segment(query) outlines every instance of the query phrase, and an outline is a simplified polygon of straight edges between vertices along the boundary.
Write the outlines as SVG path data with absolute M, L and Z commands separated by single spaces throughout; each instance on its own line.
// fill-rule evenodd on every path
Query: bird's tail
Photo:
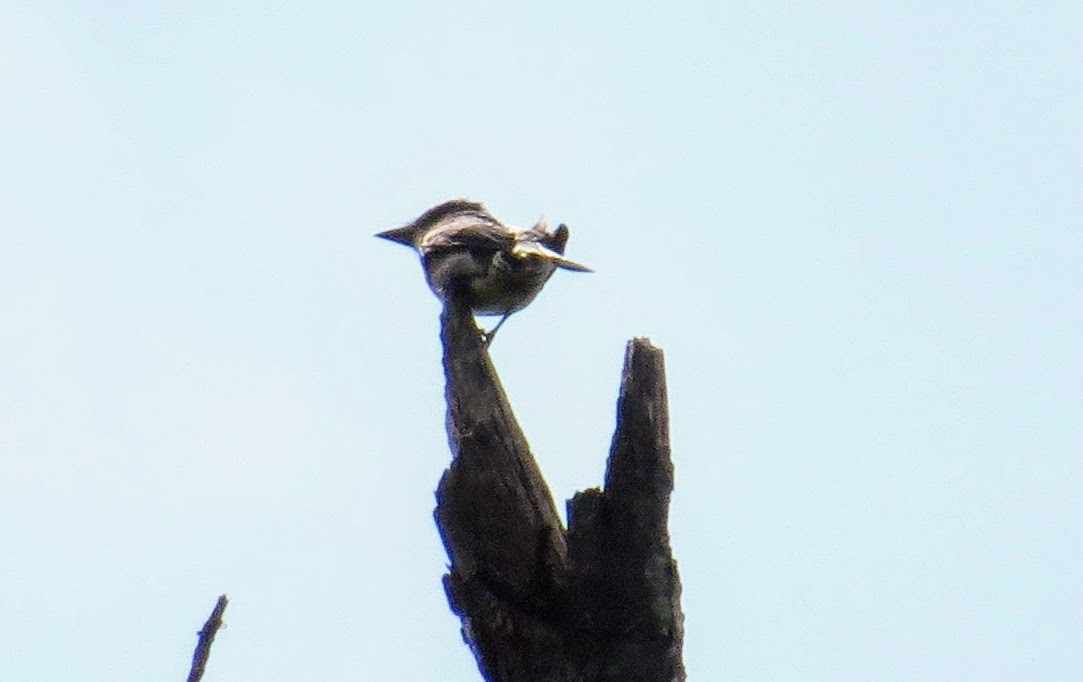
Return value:
M 590 268 L 565 258 L 559 253 L 537 241 L 527 240 L 516 241 L 513 247 L 513 254 L 518 258 L 539 257 L 551 261 L 558 267 L 572 271 L 585 272 L 594 272 Z
M 583 265 L 566 259 L 562 257 L 555 259 L 553 259 L 557 266 L 564 269 L 579 272 L 594 272 L 593 269 Z

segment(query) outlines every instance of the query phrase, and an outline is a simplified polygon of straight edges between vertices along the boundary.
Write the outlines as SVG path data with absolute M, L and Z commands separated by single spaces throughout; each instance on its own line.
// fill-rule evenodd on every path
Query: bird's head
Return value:
M 410 224 L 378 233 L 374 236 L 417 248 L 426 232 L 441 223 L 462 215 L 483 216 L 492 219 L 481 203 L 465 199 L 455 199 L 438 205 L 430 209 Z

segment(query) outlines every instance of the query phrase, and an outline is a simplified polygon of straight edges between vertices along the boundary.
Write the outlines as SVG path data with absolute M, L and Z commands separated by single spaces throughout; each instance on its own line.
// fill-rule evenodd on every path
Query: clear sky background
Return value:
M 355 3 L 6 2 L 0 5 L 0 519 L 0 680 L 183 680 L 198 629 L 221 592 L 232 598 L 205 680 L 478 680 L 439 583 L 447 561 L 432 520 L 433 491 L 447 461 L 437 303 L 409 250 L 371 237 L 451 197 L 479 198 L 509 224 L 529 225 L 542 214 L 573 229 L 568 254 L 597 274 L 558 273 L 532 307 L 510 320 L 492 349 L 494 361 L 558 503 L 602 480 L 625 341 L 645 335 L 666 351 L 677 479 L 670 528 L 684 586 L 686 665 L 693 680 L 1076 680 L 1083 669 L 1083 55 L 1083 6 L 1076 2 Z

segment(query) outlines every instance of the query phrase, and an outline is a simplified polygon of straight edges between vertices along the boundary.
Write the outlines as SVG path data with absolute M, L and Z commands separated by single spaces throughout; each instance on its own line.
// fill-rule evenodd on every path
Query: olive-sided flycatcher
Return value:
M 562 223 L 551 233 L 543 219 L 530 229 L 516 229 L 503 225 L 480 204 L 463 198 L 443 203 L 429 210 L 407 226 L 380 232 L 377 236 L 412 247 L 419 253 L 427 282 L 436 295 L 442 299 L 450 295 L 461 295 L 476 315 L 501 315 L 501 319 L 493 329 L 482 336 L 487 344 L 510 315 L 524 308 L 534 299 L 557 268 L 590 273 L 589 268 L 564 258 L 563 254 L 569 235 L 568 227 Z

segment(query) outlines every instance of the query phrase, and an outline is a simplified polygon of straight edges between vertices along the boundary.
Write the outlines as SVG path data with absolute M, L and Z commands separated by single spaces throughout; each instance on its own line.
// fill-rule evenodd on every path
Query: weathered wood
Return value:
M 448 410 L 447 427 L 453 460 L 438 485 L 435 518 L 452 564 L 444 583 L 452 610 L 461 618 L 464 639 L 472 649 L 487 681 L 668 681 L 685 679 L 681 655 L 683 620 L 679 604 L 680 584 L 667 537 L 668 501 L 674 483 L 668 436 L 668 413 L 662 352 L 643 338 L 631 341 L 627 350 L 618 407 L 618 417 L 603 490 L 594 489 L 576 494 L 568 504 L 569 530 L 563 529 L 548 489 L 518 425 L 467 307 L 453 300 L 446 305 L 441 321 Z
M 668 504 L 673 485 L 673 466 L 670 458 L 667 399 L 662 351 L 641 338 L 628 343 L 618 404 L 617 425 L 608 460 L 604 490 L 593 489 L 577 493 L 568 504 L 568 543 L 574 578 L 571 616 L 580 630 L 590 631 L 594 653 L 606 666 L 600 675 L 580 679 L 629 680 L 684 680 L 681 650 L 683 639 L 683 617 L 680 607 L 680 583 L 668 536 Z

